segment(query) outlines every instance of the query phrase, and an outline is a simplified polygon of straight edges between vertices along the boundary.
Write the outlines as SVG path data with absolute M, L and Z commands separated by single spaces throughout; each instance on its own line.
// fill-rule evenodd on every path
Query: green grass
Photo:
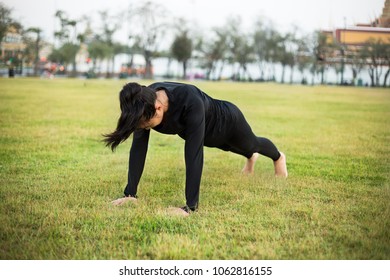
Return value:
M 123 143 L 114 154 L 101 143 L 101 134 L 114 130 L 119 112 L 117 93 L 125 81 L 20 79 L 0 79 L 0 255 L 1 259 L 390 259 L 390 91 L 385 89 L 287 86 L 271 84 L 219 83 L 195 82 L 213 97 L 232 101 L 241 108 L 256 134 L 270 138 L 287 156 L 290 177 L 286 180 L 275 180 L 271 161 L 262 157 L 258 160 L 255 176 L 245 177 L 239 173 L 246 159 L 233 154 L 206 148 L 199 211 L 187 218 L 169 217 L 165 210 L 170 206 L 183 206 L 185 171 L 183 156 L 184 143 L 179 137 L 152 133 L 145 170 L 139 188 L 139 203 L 113 207 L 109 202 L 121 195 L 127 179 L 128 151 L 132 140 Z

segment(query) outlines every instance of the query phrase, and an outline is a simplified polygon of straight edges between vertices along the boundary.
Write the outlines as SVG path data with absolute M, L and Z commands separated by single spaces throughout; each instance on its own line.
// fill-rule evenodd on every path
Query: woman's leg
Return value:
M 269 158 L 273 160 L 275 173 L 275 176 L 280 177 L 287 177 L 288 175 L 286 163 L 286 157 L 283 152 L 279 152 L 275 145 L 268 139 L 263 137 L 256 137 L 257 139 L 255 146 L 254 151 L 250 157 L 247 156 L 249 152 L 243 152 L 238 149 L 231 148 L 231 151 L 245 156 L 247 157 L 247 161 L 242 171 L 245 174 L 253 174 L 254 172 L 255 164 L 260 154 Z M 238 142 L 233 142 L 234 147 L 241 146 L 242 144 Z M 252 138 L 253 136 L 248 135 L 244 138 Z
M 286 158 L 284 154 L 278 151 L 278 150 L 271 140 L 263 137 L 257 137 L 253 132 L 240 110 L 236 107 L 235 113 L 236 117 L 236 121 L 233 127 L 231 127 L 232 131 L 231 137 L 226 142 L 226 146 L 232 152 L 245 156 L 247 160 L 242 172 L 246 174 L 252 174 L 254 171 L 254 167 L 259 155 L 260 154 L 273 160 L 275 172 L 275 176 L 282 177 L 287 177 L 288 173 L 286 163 Z
M 286 162 L 286 155 L 285 157 L 284 153 L 280 152 L 280 157 L 278 160 L 274 161 L 275 176 L 280 177 L 285 177 L 285 179 L 288 175 L 287 167 Z
M 273 149 L 269 150 L 268 149 L 264 150 L 264 148 L 259 149 L 264 152 L 254 152 L 251 157 L 247 157 L 247 161 L 242 171 L 245 174 L 253 174 L 254 172 L 255 164 L 260 154 L 270 158 L 273 160 L 274 166 L 275 176 L 278 177 L 287 177 L 288 175 L 287 167 L 286 162 L 286 157 L 284 153 L 282 152 Z M 268 154 L 275 154 L 276 152 L 277 151 L 278 157 L 271 156 Z M 239 154 L 244 154 L 237 152 L 235 152 Z M 233 148 L 231 152 L 234 152 Z M 266 139 L 269 141 L 271 140 Z M 276 160 L 274 159 L 277 158 Z
M 243 169 L 242 168 L 242 173 L 245 174 L 253 174 L 254 172 L 255 164 L 259 156 L 259 153 L 252 153 L 254 154 L 250 157 L 252 158 L 248 158 L 246 163 Z

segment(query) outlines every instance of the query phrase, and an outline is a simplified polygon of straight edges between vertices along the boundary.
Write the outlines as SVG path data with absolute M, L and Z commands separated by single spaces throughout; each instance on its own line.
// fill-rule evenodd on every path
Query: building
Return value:
M 340 28 L 336 29 L 333 33 L 333 37 L 335 42 L 342 45 L 351 47 L 362 46 L 366 44 L 371 40 L 377 41 L 381 41 L 384 43 L 390 43 L 390 28 L 376 27 L 372 27 L 354 26 L 356 27 Z
M 385 3 L 382 13 L 381 17 L 379 18 L 378 23 L 379 27 L 390 28 L 390 0 L 386 0 Z
M 321 63 L 330 66 L 336 71 L 340 84 L 370 84 L 372 86 L 386 85 L 389 74 L 389 59 L 387 54 L 390 44 L 390 0 L 386 0 L 382 11 L 382 15 L 372 22 L 367 24 L 360 24 L 350 27 L 337 28 L 332 31 L 321 31 L 322 35 L 326 38 L 326 45 L 323 45 L 323 52 L 318 58 L 322 58 Z M 353 77 L 346 77 L 346 72 L 351 72 Z
M 1 58 L 3 61 L 7 61 L 15 59 L 22 59 L 23 53 L 26 47 L 26 46 L 23 41 L 22 35 L 20 33 L 14 26 L 9 26 L 8 31 L 5 36 L 1 43 Z
M 333 31 L 325 31 L 321 32 L 327 37 L 327 43 L 334 43 L 342 45 L 348 47 L 357 47 L 365 45 L 369 40 L 379 41 L 380 40 L 384 43 L 390 43 L 390 0 L 386 0 L 382 11 L 382 15 L 375 20 L 371 23 L 365 24 L 357 24 L 356 26 L 350 27 L 337 28 Z
M 386 0 L 383 8 L 382 15 L 372 22 L 367 24 L 358 24 L 355 26 L 349 27 L 337 28 L 332 31 L 322 31 L 322 33 L 326 38 L 327 44 L 332 45 L 337 45 L 341 47 L 346 51 L 352 52 L 358 50 L 362 47 L 366 45 L 369 41 L 379 42 L 379 41 L 385 44 L 390 44 L 390 0 Z

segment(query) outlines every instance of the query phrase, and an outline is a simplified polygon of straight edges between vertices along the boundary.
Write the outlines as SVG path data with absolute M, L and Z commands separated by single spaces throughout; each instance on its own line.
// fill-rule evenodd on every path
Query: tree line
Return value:
M 88 15 L 76 20 L 63 11 L 57 11 L 54 16 L 57 22 L 57 29 L 54 34 L 53 48 L 48 58 L 52 62 L 60 63 L 71 77 L 77 75 L 77 55 L 84 46 L 91 65 L 91 76 L 98 74 L 93 72 L 104 61 L 106 66 L 105 73 L 106 77 L 114 76 L 115 56 L 126 53 L 129 57 L 129 68 L 133 68 L 133 59 L 136 54 L 144 56 L 145 66 L 142 76 L 149 79 L 153 77 L 153 58 L 166 57 L 168 61 L 177 60 L 182 66 L 183 80 L 187 77 L 188 61 L 195 60 L 204 71 L 206 79 L 220 80 L 224 69 L 230 66 L 232 75 L 229 79 L 252 81 L 275 81 L 275 71 L 277 64 L 282 68 L 280 83 L 292 83 L 294 73 L 300 73 L 302 83 L 313 83 L 318 76 L 322 84 L 326 83 L 326 72 L 332 70 L 337 73 L 339 84 L 346 84 L 344 77 L 348 65 L 348 71 L 352 71 L 353 81 L 348 81 L 354 85 L 363 68 L 369 72 L 371 86 L 387 86 L 390 70 L 390 42 L 372 39 L 359 47 L 350 47 L 330 39 L 325 32 L 315 31 L 310 34 L 303 34 L 297 26 L 286 32 L 280 32 L 268 19 L 259 19 L 252 24 L 251 28 L 244 28 L 241 17 L 230 17 L 225 25 L 204 30 L 199 30 L 184 19 L 170 19 L 161 15 L 168 14 L 167 7 L 148 1 L 129 6 L 118 14 L 111 14 L 107 11 L 98 12 L 98 22 Z M 35 75 L 39 75 L 39 52 L 47 43 L 41 39 L 42 29 L 37 27 L 24 28 L 21 24 L 12 19 L 11 9 L 0 3 L 1 14 L 0 41 L 4 39 L 7 30 L 11 25 L 22 34 L 26 47 L 22 54 L 13 58 L 14 65 L 21 61 L 28 65 L 33 65 Z M 255 77 L 248 69 L 249 65 L 256 65 L 259 74 Z M 115 36 L 121 29 L 126 35 L 124 39 L 116 41 Z M 289 69 L 290 77 L 285 77 L 286 69 Z M 11 58 L 4 56 L 3 63 Z

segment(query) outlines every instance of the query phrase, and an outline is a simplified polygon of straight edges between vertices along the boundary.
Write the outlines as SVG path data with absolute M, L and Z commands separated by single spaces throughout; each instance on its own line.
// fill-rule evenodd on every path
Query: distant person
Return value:
M 15 76 L 15 70 L 13 66 L 9 66 L 8 70 L 8 74 L 9 78 L 14 78 Z
M 180 208 L 173 208 L 173 213 L 185 216 L 198 209 L 199 193 L 203 164 L 203 146 L 214 147 L 244 156 L 248 159 L 242 171 L 246 174 L 253 174 L 255 163 L 260 154 L 273 160 L 275 176 L 282 177 L 287 177 L 286 157 L 269 139 L 255 136 L 241 111 L 233 103 L 214 99 L 193 85 L 169 82 L 159 82 L 146 86 L 142 86 L 137 83 L 127 83 L 119 93 L 121 113 L 118 121 L 116 130 L 110 134 L 104 135 L 106 144 L 113 150 L 133 133 L 133 141 L 130 151 L 128 175 L 128 182 L 124 192 L 124 197 L 113 201 L 113 205 L 119 205 L 130 200 L 136 201 L 137 189 L 143 170 L 148 147 L 150 129 L 166 134 L 177 134 L 185 140 L 186 183 L 185 188 L 186 205 Z

